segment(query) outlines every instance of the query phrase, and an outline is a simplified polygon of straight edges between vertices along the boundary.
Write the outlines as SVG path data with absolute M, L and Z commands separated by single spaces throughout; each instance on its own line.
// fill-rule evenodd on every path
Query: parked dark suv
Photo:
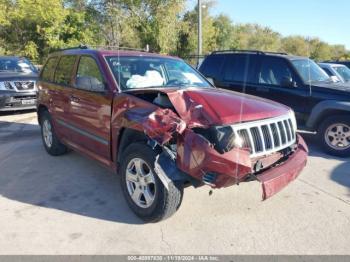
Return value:
M 19 110 L 36 109 L 36 83 L 38 75 L 38 72 L 34 65 L 28 60 L 25 58 L 20 57 L 0 56 L 0 111 L 8 111 Z
M 213 81 L 216 86 L 222 88 L 250 94 L 277 101 L 291 107 L 295 111 L 299 129 L 317 132 L 319 142 L 327 152 L 337 156 L 350 156 L 350 86 L 339 83 L 334 83 L 324 71 L 313 61 L 305 57 L 292 56 L 282 53 L 275 53 L 256 51 L 217 51 L 206 57 L 199 70 L 202 74 Z
M 261 182 L 263 199 L 272 196 L 297 177 L 306 164 L 307 156 L 307 147 L 301 137 L 296 134 L 296 123 L 293 111 L 288 107 L 275 102 L 255 97 L 246 97 L 240 94 L 218 89 L 214 87 L 194 69 L 178 58 L 142 52 L 97 50 L 81 48 L 54 52 L 48 59 L 42 71 L 38 85 L 38 116 L 45 148 L 50 155 L 60 155 L 66 153 L 68 148 L 78 151 L 119 173 L 124 195 L 131 209 L 139 216 L 148 221 L 156 221 L 168 217 L 178 209 L 181 203 L 184 185 L 192 185 L 198 187 L 206 184 L 214 188 L 222 188 L 254 179 Z

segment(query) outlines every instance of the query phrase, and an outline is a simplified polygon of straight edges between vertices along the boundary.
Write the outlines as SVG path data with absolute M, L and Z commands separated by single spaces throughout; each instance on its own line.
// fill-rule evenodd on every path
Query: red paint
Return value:
M 166 93 L 167 93 L 176 110 L 181 117 L 187 124 L 189 128 L 197 126 L 218 125 L 224 125 L 257 120 L 279 116 L 287 114 L 290 109 L 287 107 L 277 103 L 268 100 L 221 89 L 203 88 L 192 88 L 194 89 L 179 90 L 173 91 L 161 90 Z
M 218 175 L 213 187 L 217 188 L 226 187 L 245 180 L 247 176 L 253 172 L 252 167 L 256 159 L 250 159 L 249 152 L 243 149 L 236 148 L 224 154 L 218 153 L 205 138 L 193 132 L 192 127 L 207 127 L 213 125 L 225 125 L 275 117 L 287 114 L 290 108 L 271 101 L 230 91 L 212 88 L 191 88 L 185 89 L 167 88 L 157 89 L 153 88 L 133 90 L 121 93 L 104 57 L 109 55 L 132 56 L 161 56 L 156 54 L 137 52 L 127 52 L 84 50 L 67 50 L 58 54 L 81 55 L 90 55 L 95 59 L 108 86 L 106 93 L 95 93 L 74 89 L 74 75 L 69 85 L 65 86 L 39 81 L 39 89 L 38 104 L 48 109 L 54 121 L 54 127 L 58 136 L 64 143 L 78 151 L 106 165 L 116 169 L 119 142 L 122 131 L 126 128 L 138 130 L 161 145 L 177 140 L 177 165 L 180 170 L 201 181 L 204 173 L 214 173 Z M 286 161 L 277 167 L 267 169 L 259 175 L 258 179 L 263 185 L 263 198 L 266 199 L 277 192 L 296 177 L 305 165 L 307 156 L 307 148 L 303 140 L 299 136 L 298 149 Z M 144 94 L 156 94 L 160 92 L 167 94 L 175 110 L 164 109 L 136 96 Z M 283 156 L 278 153 L 260 159 L 265 166 L 272 165 Z M 96 137 L 87 136 L 59 124 L 57 120 L 61 120 L 68 124 L 84 131 Z
M 236 148 L 231 151 L 224 154 L 220 154 L 213 148 L 210 145 L 206 140 L 192 131 L 188 129 L 178 138 L 177 149 L 177 165 L 182 171 L 189 174 L 197 179 L 202 180 L 202 176 L 206 173 L 214 173 L 219 175 L 214 187 L 224 187 L 240 181 L 246 176 L 252 172 L 251 165 L 251 161 L 248 152 L 240 149 Z
M 307 161 L 308 149 L 303 139 L 298 135 L 298 147 L 295 153 L 284 163 L 274 168 L 268 170 L 257 176 L 258 181 L 262 183 L 263 194 L 262 196 L 263 200 L 264 200 L 272 196 L 278 192 L 297 177 L 305 166 Z

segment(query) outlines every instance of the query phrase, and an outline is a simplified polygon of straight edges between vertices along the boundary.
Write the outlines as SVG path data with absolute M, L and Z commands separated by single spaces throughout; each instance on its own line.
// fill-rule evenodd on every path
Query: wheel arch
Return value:
M 117 143 L 116 162 L 119 166 L 122 155 L 126 148 L 131 144 L 137 142 L 145 143 L 146 144 L 148 140 L 148 137 L 142 132 L 134 129 L 128 128 L 122 128 L 119 132 Z
M 47 111 L 47 112 L 49 111 L 47 107 L 45 105 L 41 104 L 39 106 L 38 104 L 37 111 L 38 122 L 40 126 L 41 124 L 41 116 L 43 112 Z
M 313 129 L 316 130 L 322 122 L 322 121 L 328 117 L 338 115 L 348 115 L 350 112 L 350 102 L 343 101 L 339 101 L 327 100 L 319 103 L 313 108 L 308 120 L 307 121 L 306 125 L 309 129 Z

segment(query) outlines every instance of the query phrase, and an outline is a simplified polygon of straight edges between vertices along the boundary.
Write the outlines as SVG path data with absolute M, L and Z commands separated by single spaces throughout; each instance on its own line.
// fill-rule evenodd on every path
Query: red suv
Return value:
M 48 153 L 55 156 L 64 154 L 70 149 L 80 152 L 114 170 L 120 175 L 122 188 L 128 204 L 137 215 L 147 221 L 158 221 L 172 215 L 180 206 L 183 194 L 183 188 L 188 185 L 198 187 L 206 184 L 214 188 L 226 187 L 253 179 L 262 182 L 263 199 L 270 197 L 296 178 L 304 167 L 307 160 L 307 147 L 302 139 L 296 132 L 296 123 L 293 111 L 289 108 L 275 102 L 251 96 L 215 88 L 200 74 L 181 59 L 149 53 L 132 51 L 104 51 L 85 48 L 77 48 L 57 52 L 50 55 L 41 73 L 38 85 L 38 117 L 42 132 L 43 143 Z

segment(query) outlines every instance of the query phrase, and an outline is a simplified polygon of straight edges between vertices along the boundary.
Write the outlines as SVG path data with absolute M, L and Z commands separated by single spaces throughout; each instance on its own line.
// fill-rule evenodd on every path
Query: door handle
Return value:
M 73 95 L 72 95 L 69 97 L 72 102 L 78 102 L 81 100 L 79 98 Z

